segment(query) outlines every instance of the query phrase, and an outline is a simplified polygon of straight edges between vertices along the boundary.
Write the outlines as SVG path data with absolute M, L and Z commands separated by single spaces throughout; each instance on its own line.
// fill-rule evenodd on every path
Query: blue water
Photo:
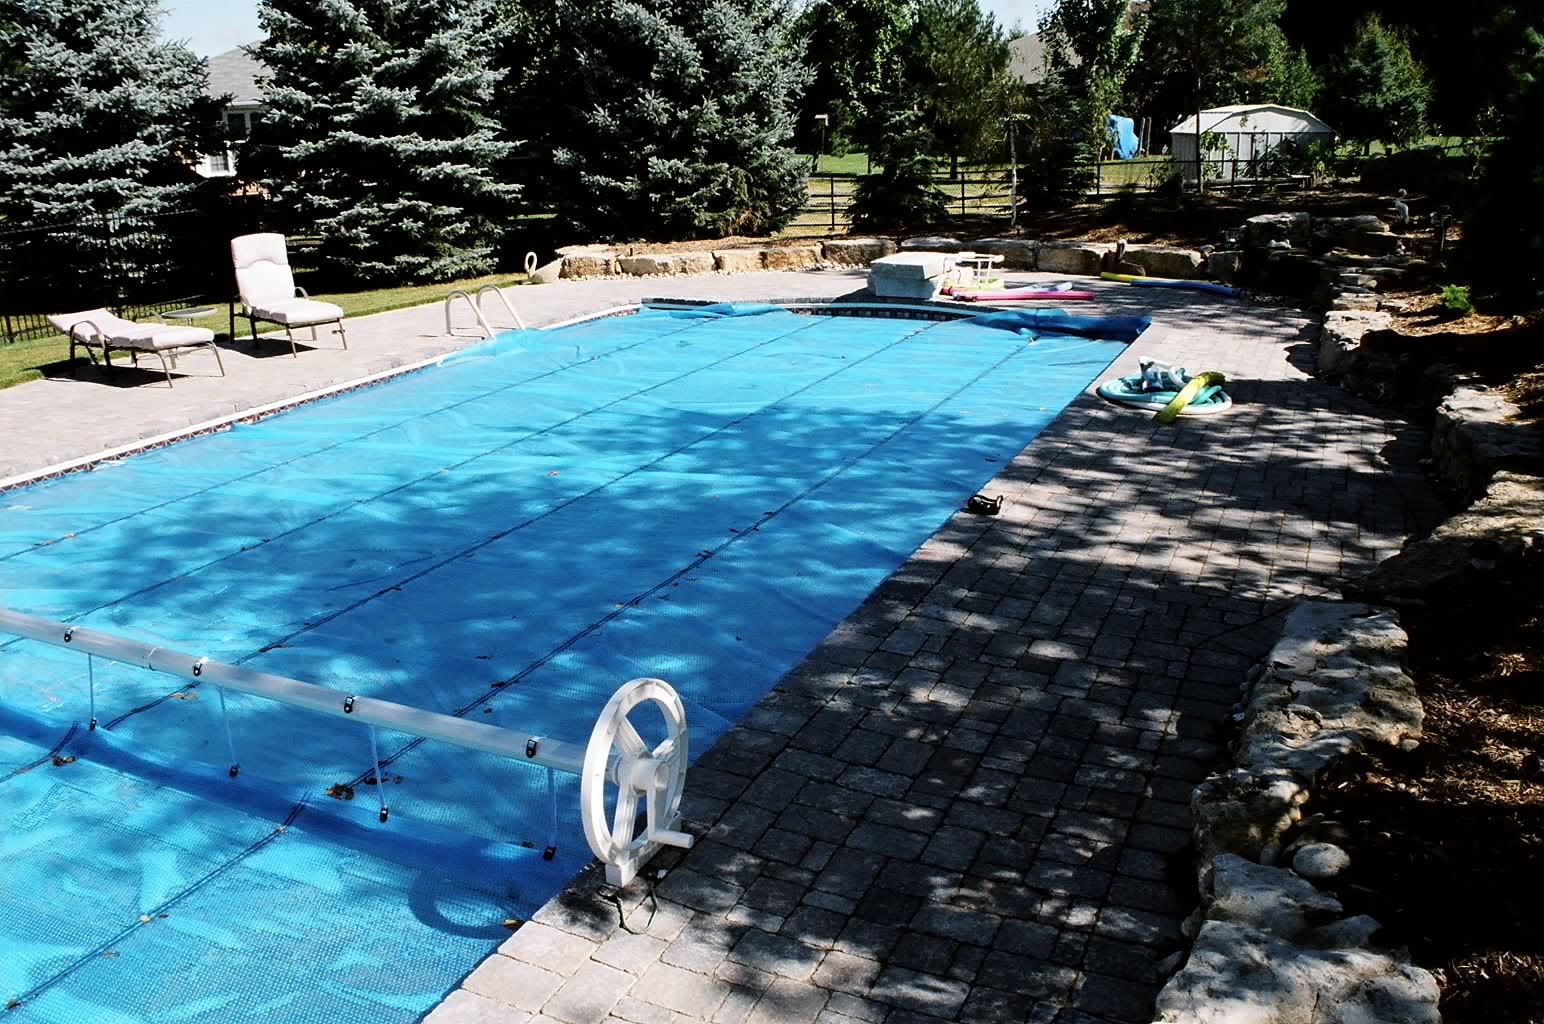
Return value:
M 611 692 L 633 676 L 665 677 L 685 699 L 694 754 L 717 738 L 1108 365 L 1124 345 L 1021 314 L 950 322 L 794 315 L 777 310 L 648 311 L 552 331 L 509 334 L 424 372 L 0 497 L 0 608 L 69 621 L 249 667 L 582 743 Z M 588 861 L 572 778 L 557 776 L 561 813 L 558 857 L 543 861 L 549 818 L 545 772 L 381 732 L 381 785 L 364 785 L 371 757 L 364 730 L 250 697 L 228 698 L 240 778 L 231 780 L 217 694 L 126 666 L 95 665 L 97 733 L 86 732 L 86 659 L 45 645 L 0 637 L 0 1000 L 19 999 L 14 1021 L 415 1021 L 508 933 L 500 922 L 528 915 Z M 1129 339 L 1139 326 L 1060 325 Z M 391 822 L 376 823 L 377 790 L 389 795 Z M 353 801 L 329 798 L 328 788 L 349 782 Z

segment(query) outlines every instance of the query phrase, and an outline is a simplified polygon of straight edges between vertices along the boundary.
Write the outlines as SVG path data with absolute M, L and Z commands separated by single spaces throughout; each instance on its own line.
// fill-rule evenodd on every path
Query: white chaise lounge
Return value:
M 226 374 L 213 332 L 207 328 L 157 323 L 142 323 L 122 318 L 103 308 L 47 316 L 49 324 L 70 338 L 70 359 L 74 359 L 77 346 L 84 347 L 94 364 L 98 348 L 108 368 L 112 371 L 111 350 L 129 351 L 135 366 L 140 353 L 155 354 L 160 360 L 170 388 L 172 384 L 171 369 L 175 367 L 179 350 L 206 347 L 213 351 L 222 376 Z
M 240 315 L 249 319 L 254 345 L 258 339 L 256 325 L 259 321 L 274 323 L 284 327 L 294 355 L 299 356 L 292 330 L 297 327 L 310 327 L 312 341 L 318 340 L 316 329 L 319 325 L 337 323 L 336 332 L 342 340 L 343 348 L 347 348 L 342 309 L 334 304 L 310 299 L 304 289 L 295 285 L 288 259 L 285 236 L 275 233 L 260 233 L 234 238 L 230 244 L 242 309 Z

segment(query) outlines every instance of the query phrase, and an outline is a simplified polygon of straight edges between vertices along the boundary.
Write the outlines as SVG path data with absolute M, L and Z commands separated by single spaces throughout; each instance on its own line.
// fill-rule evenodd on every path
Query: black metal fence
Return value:
M 129 317 L 197 302 L 225 301 L 234 291 L 229 239 L 257 228 L 259 211 L 254 204 L 226 203 L 203 209 L 192 209 L 154 216 L 103 215 L 68 224 L 0 230 L 0 325 L 5 343 L 52 333 L 45 317 L 52 313 L 107 307 Z

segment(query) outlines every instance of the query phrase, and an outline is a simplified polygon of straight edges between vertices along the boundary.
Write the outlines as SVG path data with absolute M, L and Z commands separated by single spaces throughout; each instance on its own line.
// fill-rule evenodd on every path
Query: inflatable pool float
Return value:
M 1095 297 L 1094 293 L 1085 291 L 1059 290 L 1016 289 L 1001 291 L 978 291 L 958 289 L 946 289 L 947 294 L 956 300 L 972 302 L 995 302 L 1037 300 L 1059 300 L 1076 301 L 1091 300 Z
M 1235 298 L 1239 293 L 1238 289 L 1213 282 L 1183 279 L 1158 278 L 1114 273 L 1106 271 L 1101 274 L 1101 279 L 1126 283 L 1136 286 L 1177 288 L 1210 292 Z
M 1101 397 L 1119 404 L 1154 410 L 1158 422 L 1169 423 L 1178 415 L 1203 416 L 1224 412 L 1232 406 L 1231 398 L 1221 389 L 1226 380 L 1222 374 L 1210 371 L 1191 376 L 1184 370 L 1153 360 L 1144 360 L 1139 375 L 1111 379 L 1099 385 L 1096 390 Z

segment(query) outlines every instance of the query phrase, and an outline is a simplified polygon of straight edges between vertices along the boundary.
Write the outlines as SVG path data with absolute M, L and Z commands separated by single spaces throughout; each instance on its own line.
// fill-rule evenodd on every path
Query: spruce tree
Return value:
M 154 0 L 32 0 L 8 4 L 0 22 L 0 189 L 0 213 L 8 228 L 87 221 L 109 215 L 143 217 L 166 213 L 184 204 L 200 180 L 190 170 L 215 108 L 203 96 L 207 76 L 203 62 L 183 46 L 158 41 L 160 11 Z
M 545 15 L 555 20 L 557 52 L 550 56 L 538 101 L 528 110 L 549 159 L 542 175 L 550 207 L 587 238 L 682 239 L 765 233 L 781 228 L 806 200 L 806 166 L 785 144 L 793 133 L 796 101 L 809 75 L 786 33 L 792 11 L 782 0 L 556 0 Z
M 491 66 L 493 47 L 479 34 L 495 22 L 493 0 L 262 0 L 258 17 L 268 36 L 254 53 L 271 71 L 264 90 L 270 110 L 254 139 L 255 151 L 247 160 L 279 207 L 322 237 L 320 256 L 327 271 L 355 283 L 426 283 L 491 272 L 514 186 L 500 181 L 495 168 L 510 151 L 490 103 L 499 75 Z
M 1378 15 L 1369 15 L 1358 23 L 1354 39 L 1331 65 L 1326 80 L 1326 115 L 1342 136 L 1369 144 L 1374 141 L 1410 143 L 1424 135 L 1427 125 L 1427 109 L 1432 94 L 1422 66 L 1417 62 L 1403 33 L 1385 26 Z

